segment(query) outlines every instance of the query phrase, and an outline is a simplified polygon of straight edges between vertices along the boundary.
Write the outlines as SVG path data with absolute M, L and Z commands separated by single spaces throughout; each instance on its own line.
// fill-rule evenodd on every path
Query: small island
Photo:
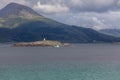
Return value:
M 55 47 L 68 46 L 71 44 L 67 43 L 62 43 L 58 41 L 56 41 L 46 40 L 45 37 L 43 41 L 29 42 L 22 42 L 13 44 L 14 47 Z

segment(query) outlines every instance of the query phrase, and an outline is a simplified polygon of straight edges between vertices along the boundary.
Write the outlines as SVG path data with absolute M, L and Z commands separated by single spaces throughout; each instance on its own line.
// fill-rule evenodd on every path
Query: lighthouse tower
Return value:
M 43 41 L 46 41 L 46 38 L 44 38 Z

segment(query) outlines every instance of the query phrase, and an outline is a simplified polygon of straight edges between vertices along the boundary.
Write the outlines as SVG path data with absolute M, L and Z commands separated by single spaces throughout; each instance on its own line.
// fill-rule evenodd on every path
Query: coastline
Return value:
M 31 42 L 25 42 L 15 43 L 14 42 L 13 47 L 57 47 L 66 46 L 70 46 L 70 43 L 62 43 L 58 41 L 44 40 L 43 41 L 39 41 Z

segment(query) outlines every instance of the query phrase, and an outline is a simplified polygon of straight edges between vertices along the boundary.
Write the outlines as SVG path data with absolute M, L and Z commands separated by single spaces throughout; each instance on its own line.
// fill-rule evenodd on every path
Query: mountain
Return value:
M 105 34 L 117 37 L 120 37 L 120 29 L 103 29 L 101 30 L 100 31 L 100 32 Z
M 18 4 L 14 3 L 11 3 L 9 4 L 4 8 L 1 10 L 0 11 L 0 17 L 5 18 L 9 18 L 22 17 L 24 18 L 25 16 L 29 17 L 33 17 L 38 16 L 40 15 L 34 11 L 30 8 L 23 5 Z
M 4 27 L 9 28 L 14 28 L 23 23 L 36 20 L 43 21 L 47 21 L 46 18 L 40 15 L 32 9 L 26 6 L 19 4 L 15 3 L 11 3 L 7 5 L 7 6 L 0 10 L 0 27 L 2 27 L 6 28 Z
M 7 5 L 7 6 L 0 10 L 0 42 L 29 42 L 34 41 L 43 40 L 44 37 L 49 40 L 55 40 L 63 42 L 80 43 L 85 43 L 102 42 L 119 42 L 120 40 L 119 38 L 114 37 L 103 34 L 98 32 L 94 30 L 89 28 L 85 28 L 81 27 L 68 25 L 61 23 L 58 22 L 47 18 L 39 14 L 32 9 L 26 6 L 19 4 L 15 3 L 11 3 Z

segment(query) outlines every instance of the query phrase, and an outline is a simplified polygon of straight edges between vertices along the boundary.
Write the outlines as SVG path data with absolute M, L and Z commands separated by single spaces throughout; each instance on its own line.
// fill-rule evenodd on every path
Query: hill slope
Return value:
M 105 35 L 98 32 L 94 30 L 88 28 L 84 28 L 75 26 L 72 26 L 60 23 L 53 20 L 52 20 L 40 15 L 30 8 L 26 6 L 14 3 L 10 3 L 12 4 L 9 4 L 4 8 L 1 10 L 0 11 L 0 42 L 28 42 L 32 41 L 43 40 L 44 37 L 49 40 L 56 40 L 64 42 L 84 43 L 102 42 L 116 42 L 120 41 L 120 39 L 115 37 Z
M 100 30 L 100 32 L 105 34 L 117 37 L 120 37 L 120 29 L 102 29 L 104 30 Z

